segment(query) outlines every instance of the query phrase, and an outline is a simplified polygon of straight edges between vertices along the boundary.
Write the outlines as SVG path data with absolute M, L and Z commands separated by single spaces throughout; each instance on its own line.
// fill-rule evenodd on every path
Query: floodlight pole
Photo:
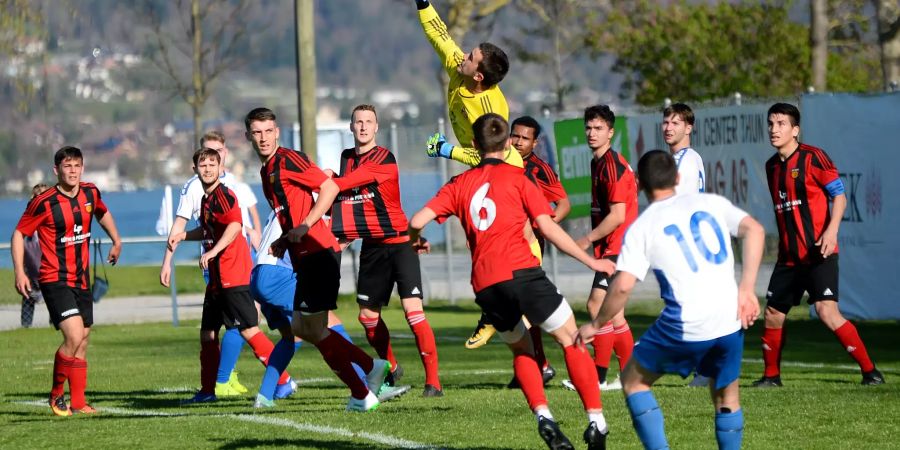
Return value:
M 315 163 L 317 150 L 316 113 L 316 73 L 315 50 L 314 4 L 313 0 L 295 0 L 295 28 L 297 56 L 297 74 L 299 118 L 301 134 L 301 148 Z

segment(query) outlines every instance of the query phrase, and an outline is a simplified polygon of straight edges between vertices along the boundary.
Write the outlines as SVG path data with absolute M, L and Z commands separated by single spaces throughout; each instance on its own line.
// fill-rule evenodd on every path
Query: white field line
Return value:
M 235 420 L 289 428 L 303 432 L 308 432 L 354 439 L 361 439 L 385 445 L 392 448 L 413 449 L 437 449 L 438 447 L 379 433 L 365 432 L 357 432 L 344 428 L 340 428 L 323 425 L 317 425 L 276 418 L 242 414 L 222 414 L 211 416 Z M 111 407 L 102 407 L 97 409 L 102 413 L 136 417 L 188 417 L 193 414 L 187 413 L 168 412 L 147 410 L 139 410 Z M 36 401 L 23 401 L 11 402 L 16 404 L 39 407 L 47 407 L 46 402 L 34 400 Z
M 860 369 L 858 365 L 842 364 L 816 363 L 799 362 L 789 361 L 782 361 L 781 366 L 805 368 L 823 368 L 859 371 Z M 755 363 L 762 364 L 764 363 L 763 359 L 752 359 L 746 358 L 741 360 L 744 363 Z M 879 368 L 880 371 L 884 373 L 897 373 L 898 371 L 891 369 L 887 369 Z

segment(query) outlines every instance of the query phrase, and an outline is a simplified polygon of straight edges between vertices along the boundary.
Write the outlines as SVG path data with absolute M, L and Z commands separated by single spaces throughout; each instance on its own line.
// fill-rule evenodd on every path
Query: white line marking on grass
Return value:
M 162 393 L 191 393 L 196 392 L 196 388 L 193 388 L 184 386 L 182 387 L 166 387 L 160 388 L 155 390 L 155 392 Z
M 300 379 L 294 378 L 294 381 L 299 385 L 316 384 L 325 383 L 329 383 L 340 384 L 339 379 L 335 378 L 306 378 Z
M 346 428 L 338 428 L 325 425 L 318 425 L 296 422 L 284 419 L 243 414 L 220 414 L 212 416 L 242 421 L 290 428 L 303 432 L 310 432 L 347 438 L 359 438 L 388 446 L 392 448 L 413 449 L 439 449 L 434 446 L 379 433 L 365 432 L 355 432 Z M 138 417 L 188 417 L 193 415 L 187 412 L 169 412 L 149 410 L 139 410 L 111 407 L 97 407 L 99 413 Z M 35 400 L 33 401 L 13 401 L 14 404 L 39 407 L 47 407 L 47 402 Z
M 840 364 L 816 363 L 812 363 L 788 361 L 782 361 L 781 366 L 805 368 L 819 368 L 842 369 L 846 370 L 859 371 L 860 369 L 858 365 Z M 754 359 L 746 358 L 741 360 L 744 363 L 755 363 L 764 364 L 764 359 Z M 882 369 L 878 369 L 883 372 L 894 373 L 897 371 L 890 369 Z

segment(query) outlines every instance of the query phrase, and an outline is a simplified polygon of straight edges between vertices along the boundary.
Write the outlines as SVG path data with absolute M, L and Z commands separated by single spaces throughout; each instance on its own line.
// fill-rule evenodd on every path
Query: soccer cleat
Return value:
M 472 334 L 465 343 L 465 348 L 470 349 L 476 349 L 486 344 L 496 332 L 496 328 L 491 324 L 487 324 L 480 320 Z
M 232 388 L 240 394 L 245 394 L 249 392 L 249 390 L 239 382 L 238 377 L 237 371 L 233 370 L 230 375 L 227 383 L 231 385 Z
M 408 392 L 412 387 L 409 385 L 402 385 L 400 386 L 384 386 L 381 390 L 377 397 L 379 402 L 383 403 L 392 400 L 401 396 Z
M 546 387 L 549 383 L 556 375 L 556 371 L 548 363 L 542 370 L 542 375 L 543 385 Z M 514 375 L 510 382 L 506 385 L 508 389 L 516 389 L 521 388 L 517 378 Z
M 609 432 L 603 433 L 600 432 L 595 422 L 590 422 L 588 427 L 583 434 L 584 441 L 587 445 L 588 450 L 606 450 L 606 442 Z
M 292 379 L 289 378 L 288 382 L 281 384 L 277 385 L 275 391 L 274 395 L 274 399 L 283 399 L 291 396 L 297 391 L 298 387 L 297 383 Z
M 391 364 L 389 361 L 381 359 L 373 359 L 373 368 L 370 372 L 366 374 L 366 382 L 370 391 L 377 394 L 381 389 L 384 384 L 386 378 L 389 374 L 391 369 Z
M 217 401 L 217 396 L 213 392 L 213 394 L 201 392 L 197 392 L 192 398 L 182 401 L 182 404 L 187 405 L 191 404 L 204 403 L 208 403 Z
M 621 382 L 619 377 L 617 376 L 613 382 L 604 382 L 600 384 L 601 391 L 608 391 L 621 390 L 622 388 Z
M 883 376 L 879 370 L 873 369 L 874 370 L 864 373 L 861 384 L 864 385 L 878 385 L 885 384 L 885 380 Z
M 72 414 L 75 415 L 84 414 L 89 415 L 98 413 L 99 411 L 91 406 L 86 404 L 85 406 L 79 409 L 73 408 L 71 408 Z
M 687 385 L 690 387 L 707 387 L 710 382 L 710 378 L 695 373 L 693 380 Z
M 72 412 L 68 406 L 65 400 L 64 396 L 52 397 L 52 395 L 49 399 L 49 405 L 53 413 L 58 416 L 71 416 Z
M 243 395 L 234 388 L 232 384 L 228 382 L 222 383 L 217 382 L 215 388 L 215 395 L 218 397 L 233 397 Z
M 364 399 L 356 399 L 351 396 L 348 402 L 347 411 L 364 412 L 373 411 L 377 409 L 380 403 L 377 397 L 370 390 Z
M 387 377 L 386 376 L 385 383 L 389 386 L 396 386 L 396 383 L 403 377 L 404 373 L 403 368 L 398 364 L 393 369 Z
M 444 394 L 442 389 L 439 389 L 434 386 L 435 385 L 425 384 L 422 396 L 425 397 L 442 397 Z
M 771 377 L 764 376 L 757 380 L 751 383 L 752 387 L 762 388 L 783 387 L 783 385 L 779 375 Z
M 555 421 L 542 417 L 538 418 L 538 431 L 541 437 L 551 450 L 574 450 L 573 445 L 561 431 Z
M 276 406 L 273 400 L 268 399 L 261 394 L 257 394 L 255 401 L 252 408 L 260 409 L 273 408 Z

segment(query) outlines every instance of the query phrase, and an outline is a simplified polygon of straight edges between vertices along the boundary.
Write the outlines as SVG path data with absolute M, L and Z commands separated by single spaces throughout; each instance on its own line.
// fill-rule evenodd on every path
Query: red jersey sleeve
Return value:
M 810 162 L 810 174 L 817 184 L 823 187 L 836 180 L 839 179 L 839 173 L 835 165 L 825 152 L 819 149 L 813 149 Z
M 629 170 L 623 170 L 621 175 L 618 176 L 614 181 L 610 182 L 609 189 L 609 196 L 608 201 L 610 204 L 615 203 L 626 203 L 630 200 L 629 195 L 633 194 L 634 190 L 629 188 L 636 183 L 633 173 Z
M 103 218 L 108 211 L 108 209 L 101 197 L 100 191 L 95 187 L 90 187 L 94 192 L 94 200 L 93 213 L 98 221 Z
M 553 212 L 540 189 L 524 177 L 520 185 L 521 196 L 527 213 L 532 222 L 539 216 L 544 214 L 552 216 Z
M 541 183 L 541 189 L 543 194 L 547 202 L 557 202 L 567 197 L 567 194 L 563 187 L 558 178 L 553 177 L 552 182 L 547 184 Z
M 45 217 L 48 212 L 46 208 L 44 199 L 40 196 L 31 200 L 15 228 L 25 236 L 32 236 Z
M 381 163 L 369 160 L 362 164 L 351 172 L 334 179 L 341 191 L 347 190 L 372 183 L 381 183 L 390 179 L 398 177 L 397 164 Z
M 439 224 L 444 222 L 451 216 L 455 214 L 455 207 L 454 209 L 457 188 L 454 180 L 452 180 L 441 188 L 438 192 L 425 206 L 433 211 L 437 214 L 436 220 Z
M 221 195 L 218 202 L 220 206 L 221 210 L 214 212 L 214 220 L 219 223 L 226 225 L 235 222 L 242 224 L 242 215 L 238 203 L 236 195 L 225 188 L 220 191 L 217 191 L 216 195 Z
M 285 171 L 282 171 L 282 177 L 291 182 L 299 185 L 309 190 L 318 190 L 322 184 L 328 177 L 322 170 L 307 158 L 296 152 L 286 152 L 285 159 Z

